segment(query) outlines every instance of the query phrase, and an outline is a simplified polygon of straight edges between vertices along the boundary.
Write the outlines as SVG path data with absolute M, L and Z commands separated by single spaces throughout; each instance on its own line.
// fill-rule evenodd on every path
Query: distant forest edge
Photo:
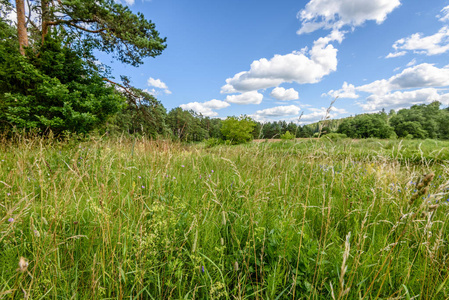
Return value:
M 13 8 L 11 0 L 0 0 L 0 133 L 11 136 L 15 132 L 36 132 L 44 135 L 50 133 L 56 136 L 68 136 L 72 134 L 98 134 L 119 135 L 124 133 L 143 135 L 156 139 L 167 138 L 185 142 L 209 140 L 210 145 L 225 142 L 235 144 L 256 139 L 289 139 L 305 137 L 318 137 L 331 134 L 335 137 L 366 138 L 384 138 L 449 139 L 449 108 L 441 108 L 439 102 L 415 105 L 408 109 L 370 114 L 364 114 L 337 120 L 325 119 L 316 123 L 301 126 L 293 122 L 280 121 L 264 123 L 256 122 L 247 116 L 229 117 L 225 120 L 204 116 L 193 111 L 185 111 L 178 107 L 167 112 L 163 104 L 152 95 L 132 86 L 130 79 L 123 77 L 119 83 L 112 78 L 108 67 L 99 63 L 94 54 L 97 50 L 112 54 L 114 58 L 124 63 L 136 66 L 143 64 L 143 59 L 160 55 L 166 47 L 166 39 L 159 36 L 153 23 L 140 14 L 133 14 L 127 7 L 110 0 L 89 1 L 85 0 L 66 1 L 56 5 L 51 1 L 28 1 L 41 24 L 32 24 L 24 10 L 17 9 L 17 24 L 8 19 Z M 19 9 L 24 4 L 24 0 L 15 2 Z

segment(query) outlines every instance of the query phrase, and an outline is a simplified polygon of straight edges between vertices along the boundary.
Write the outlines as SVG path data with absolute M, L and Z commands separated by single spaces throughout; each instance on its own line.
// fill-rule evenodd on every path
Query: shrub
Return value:
M 229 117 L 223 121 L 221 129 L 220 129 L 222 133 L 226 140 L 228 140 L 233 144 L 238 144 L 247 142 L 251 141 L 253 137 L 252 133 L 256 125 L 256 124 L 250 117 L 246 116 L 242 116 L 238 118 L 233 116 L 234 117 Z
M 283 140 L 292 140 L 296 137 L 288 131 L 287 131 L 279 137 Z

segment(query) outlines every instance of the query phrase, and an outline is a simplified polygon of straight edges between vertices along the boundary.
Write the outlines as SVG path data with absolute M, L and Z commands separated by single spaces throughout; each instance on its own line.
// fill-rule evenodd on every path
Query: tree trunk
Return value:
M 49 19 L 49 5 L 48 0 L 41 0 L 42 21 L 42 43 L 44 43 L 46 35 L 48 34 L 48 24 L 50 20 Z
M 27 30 L 26 26 L 25 15 L 24 0 L 16 0 L 17 19 L 18 35 L 20 51 L 21 55 L 25 55 L 25 51 L 23 48 L 28 46 L 28 41 Z

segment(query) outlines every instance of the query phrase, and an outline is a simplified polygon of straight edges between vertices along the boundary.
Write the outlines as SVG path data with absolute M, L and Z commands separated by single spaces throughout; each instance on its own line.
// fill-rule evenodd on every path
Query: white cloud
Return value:
M 135 1 L 136 0 L 114 0 L 114 2 L 119 3 L 123 3 L 129 6 L 130 6 L 134 5 Z
M 444 22 L 449 21 L 449 5 L 445 7 L 441 10 L 442 15 L 438 15 L 437 17 L 438 17 L 440 21 Z
M 385 20 L 387 15 L 400 5 L 400 0 L 355 0 L 310 0 L 303 10 L 299 11 L 297 17 L 301 20 L 302 24 L 301 28 L 297 32 L 298 34 L 309 33 L 322 28 L 327 29 L 339 29 L 346 25 L 354 27 L 362 25 L 366 21 L 373 20 L 380 24 Z
M 393 58 L 402 56 L 408 53 L 405 51 L 399 51 L 401 52 L 390 53 L 385 57 L 388 58 Z
M 269 95 L 278 100 L 284 101 L 293 100 L 299 99 L 299 95 L 297 91 L 296 90 L 292 88 L 288 89 L 285 89 L 281 87 L 275 87 Z
M 416 60 L 414 57 L 409 63 L 408 62 L 406 66 L 408 67 L 416 65 Z
M 238 104 L 260 104 L 262 101 L 263 97 L 264 96 L 256 91 L 249 91 L 251 92 L 246 92 L 241 94 L 235 95 L 228 95 L 225 100 L 226 102 Z
M 285 116 L 298 115 L 300 110 L 300 107 L 293 105 L 289 105 L 291 106 L 279 106 L 257 111 L 255 115 L 262 116 L 267 116 L 274 117 Z
M 171 94 L 172 92 L 170 91 L 165 83 L 159 79 L 155 79 L 151 77 L 147 80 L 147 85 L 151 87 L 155 87 L 156 88 L 161 89 L 167 94 Z M 154 95 L 158 94 L 157 93 L 156 91 Z M 154 90 L 153 88 L 152 90 Z
M 166 89 L 167 89 L 167 85 L 159 79 L 155 79 L 151 77 L 150 77 L 147 82 L 148 86 L 152 86 L 157 88 Z
M 231 78 L 226 79 L 226 85 L 222 87 L 221 93 L 229 93 L 255 91 L 261 89 L 275 87 L 285 82 L 296 82 L 301 84 L 318 82 L 325 76 L 337 69 L 337 50 L 329 42 L 334 41 L 341 42 L 344 34 L 338 31 L 334 31 L 326 37 L 320 38 L 314 42 L 314 45 L 308 53 L 310 57 L 307 57 L 306 48 L 301 51 L 295 51 L 289 54 L 283 55 L 276 55 L 269 60 L 264 58 L 255 61 L 250 65 L 250 70 L 238 73 Z
M 334 98 L 345 98 L 356 99 L 360 96 L 356 94 L 356 90 L 355 86 L 346 82 L 344 82 L 342 88 L 338 90 L 330 90 L 327 94 L 328 95 Z M 325 95 L 327 95 L 326 94 L 322 94 Z
M 397 51 L 394 53 L 387 54 L 387 58 L 400 56 L 406 54 L 403 52 L 409 51 L 413 51 L 414 53 L 425 54 L 429 56 L 434 55 L 441 54 L 449 51 L 449 26 L 444 26 L 436 33 L 432 35 L 428 36 L 424 36 L 420 33 L 415 33 L 408 37 L 397 40 L 393 45 L 393 48 Z
M 424 63 L 419 65 L 408 68 L 404 70 L 399 74 L 395 75 L 388 79 L 378 80 L 362 86 L 356 87 L 356 91 L 361 91 L 379 95 L 385 94 L 394 90 L 408 89 L 428 87 L 440 87 L 449 86 L 449 68 L 438 68 L 430 64 Z
M 222 109 L 230 106 L 230 104 L 224 101 L 214 99 L 206 102 L 204 102 L 204 106 L 208 107 L 212 109 Z
M 150 90 L 147 89 L 143 89 L 143 91 L 151 95 L 156 96 L 157 94 L 157 92 L 154 88 Z
M 201 103 L 197 102 L 192 102 L 185 104 L 181 104 L 180 107 L 185 110 L 192 110 L 198 113 L 201 113 L 202 115 L 210 117 L 216 116 L 219 114 L 216 112 L 212 110 L 216 110 L 225 108 L 229 106 L 230 106 L 230 104 L 226 102 L 214 99 L 209 101 Z
M 434 101 L 439 101 L 445 105 L 449 104 L 449 93 L 441 93 L 437 89 L 433 88 L 425 88 L 411 91 L 398 91 L 390 93 L 379 95 L 372 94 L 367 98 L 365 103 L 358 103 L 364 110 L 369 112 L 378 111 L 383 108 L 389 109 L 393 109 L 412 106 L 412 105 L 426 103 L 430 103 Z
M 357 87 L 356 90 L 369 93 L 378 94 L 384 94 L 392 90 L 391 83 L 387 80 L 383 79 L 381 80 L 377 80 L 371 83 Z
M 368 84 L 356 87 L 355 90 L 359 92 L 366 92 L 370 94 L 364 102 L 359 101 L 358 103 L 365 111 L 372 112 L 377 111 L 383 108 L 387 109 L 408 107 L 416 104 L 429 103 L 433 101 L 439 101 L 444 104 L 449 104 L 449 93 L 446 93 L 444 88 L 449 86 L 449 65 L 442 68 L 438 68 L 431 64 L 425 63 L 407 68 L 400 73 L 386 79 L 377 80 Z M 412 60 L 409 64 L 413 64 L 417 61 Z

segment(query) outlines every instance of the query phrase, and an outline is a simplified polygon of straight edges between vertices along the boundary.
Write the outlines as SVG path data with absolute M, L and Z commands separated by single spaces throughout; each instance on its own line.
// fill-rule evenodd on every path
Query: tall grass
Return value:
M 266 143 L 206 148 L 201 145 L 188 146 L 162 141 L 122 138 L 112 140 L 97 138 L 82 142 L 58 142 L 34 138 L 10 142 L 4 140 L 0 149 L 0 298 L 27 299 L 421 299 L 445 299 L 449 297 L 448 201 L 449 195 L 448 143 L 433 141 L 349 141 L 305 140 L 298 142 Z M 430 181 L 425 182 L 425 174 L 435 174 Z

